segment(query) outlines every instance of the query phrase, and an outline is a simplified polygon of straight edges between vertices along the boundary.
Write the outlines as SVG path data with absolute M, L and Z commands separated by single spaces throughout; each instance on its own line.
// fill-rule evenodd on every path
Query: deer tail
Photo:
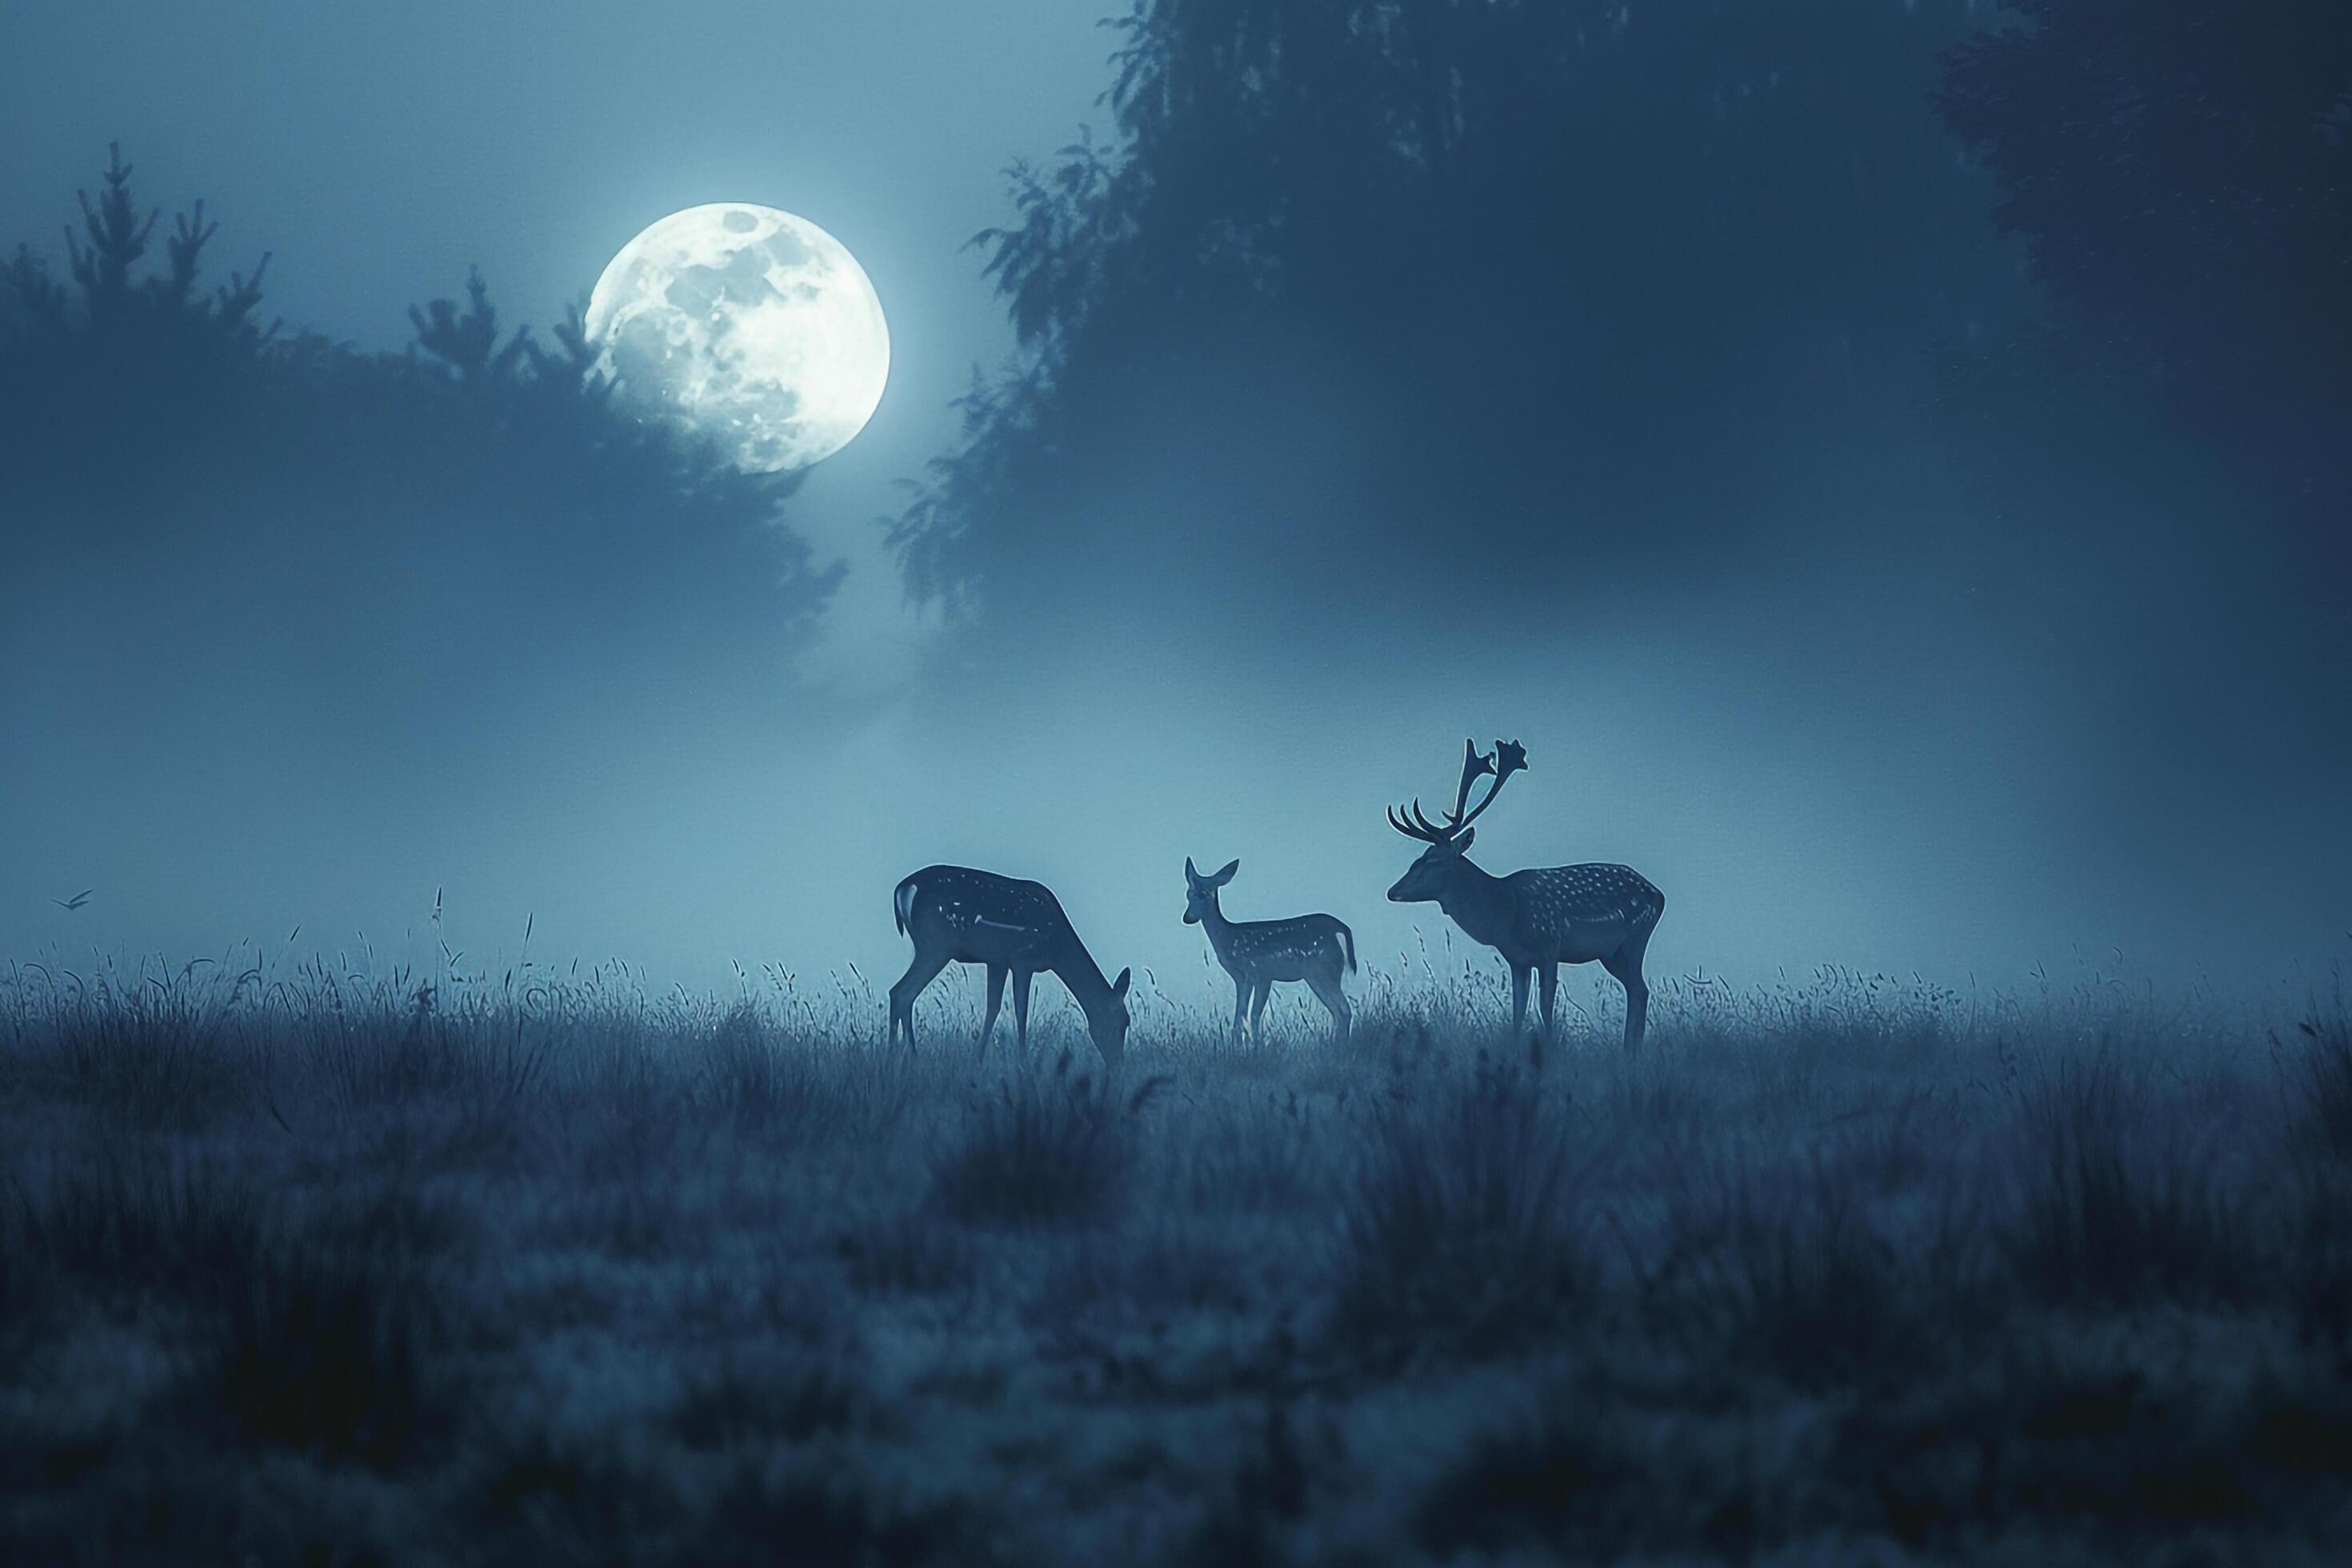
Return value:
M 906 933 L 912 919 L 914 900 L 918 891 L 915 878 L 909 877 L 897 885 L 894 896 L 894 915 L 898 931 L 902 935 Z
M 1359 965 L 1351 930 L 1345 923 L 1334 920 L 1334 924 L 1342 945 L 1347 970 L 1350 973 L 1357 972 Z

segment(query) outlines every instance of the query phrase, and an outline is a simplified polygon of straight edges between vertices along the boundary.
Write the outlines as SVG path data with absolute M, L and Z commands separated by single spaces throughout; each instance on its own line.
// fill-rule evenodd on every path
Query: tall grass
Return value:
M 120 1121 L 140 1128 L 197 1121 L 240 1098 L 249 1088 L 260 1057 L 253 1008 L 245 1005 L 260 973 L 247 967 L 225 974 L 220 966 L 199 959 L 173 969 L 155 960 L 123 970 L 108 962 L 89 976 L 37 965 L 16 968 L 0 988 L 0 1037 L 6 1040 L 5 1067 L 12 1079 L 63 1089 Z
M 1352 1182 L 1344 1193 L 1339 1217 L 1344 1247 L 1334 1320 L 1344 1335 L 1402 1355 L 1444 1347 L 1478 1355 L 1517 1346 L 1548 1332 L 1585 1291 L 1592 1278 L 1593 1224 L 1583 1202 L 1595 1155 L 1580 1145 L 1564 1095 L 1549 1091 L 1539 1072 L 1507 1065 L 1480 1053 L 1469 1069 L 1401 1070 L 1370 1104 Z
M 1147 985 L 1125 1072 L 1107 1078 L 1069 1016 L 1041 1009 L 1032 1061 L 978 1063 L 967 996 L 928 1019 L 920 1052 L 889 1048 L 862 981 L 811 989 L 780 972 L 720 999 L 649 989 L 633 971 L 374 976 L 362 962 L 0 973 L 0 1559 L 956 1562 L 1850 1560 L 1988 1556 L 2147 1562 L 2179 1531 L 2205 1531 L 2221 1559 L 2321 1562 L 2352 1541 L 2352 1046 L 2337 1012 L 2229 1030 L 2102 989 L 2016 1001 L 1836 971 L 1750 994 L 1690 979 L 1657 986 L 1651 1050 L 1628 1063 L 1603 1006 L 1544 1052 L 1503 1040 L 1496 977 L 1441 951 L 1420 971 L 1375 976 L 1347 1047 L 1288 1018 L 1244 1051 Z
M 2325 1148 L 2338 1159 L 2352 1163 L 2352 1016 L 2340 992 L 2330 1007 L 2315 1007 L 2296 1026 L 2301 1038 L 2300 1074 L 2312 1129 Z
M 961 1221 L 1013 1225 L 1088 1220 L 1114 1213 L 1124 1200 L 1134 1160 L 1139 1122 L 1160 1080 L 1148 1079 L 1122 1100 L 1117 1085 L 1073 1069 L 1074 1054 L 1066 1047 L 1045 1072 L 1021 1072 L 966 1108 L 966 1124 L 932 1165 L 931 1200 L 938 1212 Z
M 432 1287 L 421 1262 L 395 1246 L 295 1235 L 272 1240 L 240 1275 L 222 1282 L 220 1310 L 202 1329 L 185 1394 L 201 1410 L 225 1415 L 237 1436 L 255 1444 L 280 1447 L 331 1461 L 350 1460 L 393 1471 L 431 1458 L 452 1440 L 458 1404 L 453 1371 L 439 1358 L 449 1343 L 448 1294 Z
M 262 1184 L 252 1173 L 232 1168 L 219 1156 L 142 1140 L 122 1141 L 112 1136 L 64 1152 L 20 1150 L 6 1173 L 18 1268 L 41 1269 L 121 1301 L 160 1297 L 213 1295 L 253 1270 L 265 1247 L 270 1205 Z
M 2243 1300 L 2257 1288 L 2266 1259 L 2250 1227 L 2247 1195 L 2218 1174 L 2213 1149 L 2185 1124 L 2152 1114 L 2146 1079 L 2127 1075 L 2124 1050 L 2104 1043 L 2087 1056 L 2063 1059 L 2026 1092 L 2019 1130 L 2019 1193 L 2008 1237 L 2021 1281 L 2053 1300 L 2125 1303 L 2157 1295 L 2195 1302 Z

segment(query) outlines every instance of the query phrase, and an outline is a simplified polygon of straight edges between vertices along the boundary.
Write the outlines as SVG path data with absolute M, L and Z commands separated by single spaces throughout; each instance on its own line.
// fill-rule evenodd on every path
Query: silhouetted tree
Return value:
M 478 269 L 468 268 L 467 305 L 461 310 L 454 300 L 435 300 L 424 308 L 411 306 L 408 312 L 417 346 L 452 370 L 459 382 L 471 386 L 512 378 L 516 361 L 523 351 L 528 338 L 520 332 L 499 350 L 497 314 Z
M 366 353 L 319 334 L 258 324 L 268 258 L 207 290 L 202 263 L 218 228 L 199 204 L 175 220 L 152 256 L 161 213 L 142 208 L 118 151 L 68 237 L 66 282 L 23 246 L 0 279 L 0 419 L 9 437 L 0 509 L 11 517 L 11 590 L 31 601 L 116 584 L 100 615 L 131 647 L 169 622 L 173 669 L 252 674 L 246 689 L 269 691 L 268 672 L 307 663 L 345 671 L 351 711 L 427 727 L 486 709 L 452 694 L 498 691 L 510 706 L 592 701 L 645 665 L 648 649 L 723 688 L 746 668 L 780 666 L 838 579 L 778 517 L 794 477 L 744 474 L 706 444 L 614 405 L 573 310 L 544 350 L 527 330 L 505 333 L 479 273 L 469 273 L 463 300 L 434 300 L 409 311 L 415 339 L 404 353 Z
M 1049 609 L 1070 562 L 1150 572 L 1160 603 L 1183 605 L 1197 556 L 1222 561 L 1221 584 L 1250 574 L 1409 598 L 1432 531 L 1465 518 L 1490 555 L 1514 563 L 1497 598 L 1536 595 L 1573 563 L 1606 574 L 1632 551 L 1670 553 L 1689 518 L 1721 515 L 1831 408 L 1877 420 L 1919 381 L 1921 346 L 2009 307 L 2014 284 L 1981 210 L 1990 193 L 1958 160 L 1927 105 L 1937 48 L 1968 25 L 1961 0 L 1915 7 L 1429 0 L 1140 0 L 1123 22 L 1108 101 L 1116 134 L 1012 172 L 1013 222 L 977 237 L 1022 343 L 1020 363 L 964 399 L 965 443 L 939 462 L 892 530 L 914 593 L 950 600 L 980 595 L 1026 616 Z
M 20 245 L 5 277 L 12 309 L 0 317 L 0 343 L 8 359 L 0 379 L 16 397 L 6 406 L 13 425 L 26 432 L 53 422 L 45 449 L 53 451 L 66 426 L 88 413 L 82 398 L 103 395 L 121 410 L 141 404 L 140 419 L 152 420 L 163 400 L 219 405 L 222 386 L 203 396 L 197 389 L 250 372 L 277 327 L 260 328 L 255 320 L 269 256 L 206 296 L 196 289 L 205 249 L 218 230 L 200 203 L 176 217 L 164 240 L 164 266 L 141 275 L 162 211 L 139 209 L 119 145 L 112 145 L 99 193 L 78 192 L 84 224 L 65 231 L 71 288 L 55 281 L 29 247 Z
M 2061 310 L 2056 333 L 2039 334 L 2025 351 L 2035 365 L 2097 363 L 2121 390 L 2154 398 L 2191 430 L 2278 458 L 2295 484 L 2321 483 L 2339 505 L 2352 491 L 2352 9 L 2326 0 L 2010 0 L 2005 24 L 1951 47 L 1937 103 L 2001 184 L 1999 224 L 2027 241 L 2033 268 Z

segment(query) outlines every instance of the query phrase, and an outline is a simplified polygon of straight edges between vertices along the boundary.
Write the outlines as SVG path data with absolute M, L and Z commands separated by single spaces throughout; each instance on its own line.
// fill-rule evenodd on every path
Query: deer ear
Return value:
M 1115 995 L 1124 996 L 1128 992 L 1131 976 L 1129 970 L 1123 967 L 1112 987 Z
M 1188 882 L 1192 883 L 1198 883 L 1201 879 L 1192 858 L 1188 855 L 1185 860 L 1185 871 Z
M 1454 843 L 1457 852 L 1466 851 L 1474 840 L 1475 830 L 1475 826 L 1465 827 Z
M 1238 870 L 1239 861 L 1235 858 L 1225 865 L 1212 879 L 1214 884 L 1220 887 L 1229 882 Z

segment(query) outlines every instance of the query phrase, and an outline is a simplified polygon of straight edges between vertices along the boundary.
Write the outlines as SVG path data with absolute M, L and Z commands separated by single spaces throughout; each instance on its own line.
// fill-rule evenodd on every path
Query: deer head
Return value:
M 1081 1009 L 1087 1016 L 1089 1037 L 1108 1067 L 1117 1070 L 1123 1058 L 1125 1041 L 1132 1021 L 1127 1000 L 1132 972 L 1123 967 L 1114 982 L 1109 984 L 1104 997 L 1081 999 Z
M 1184 923 L 1198 923 L 1217 910 L 1217 891 L 1230 881 L 1238 870 L 1238 859 L 1232 860 L 1212 876 L 1204 877 L 1198 873 L 1189 856 L 1184 867 L 1187 887 L 1187 901 L 1183 920 Z
M 1471 823 L 1490 805 L 1511 773 L 1528 769 L 1525 749 L 1518 742 L 1497 742 L 1493 753 L 1480 754 L 1474 742 L 1465 740 L 1465 756 L 1454 805 L 1440 823 L 1428 820 L 1415 797 L 1407 815 L 1391 806 L 1387 814 L 1391 826 L 1402 834 L 1429 846 L 1387 894 L 1391 902 L 1432 901 L 1439 900 L 1475 835 Z M 1492 775 L 1493 781 L 1475 808 L 1466 806 L 1471 788 L 1479 777 Z

